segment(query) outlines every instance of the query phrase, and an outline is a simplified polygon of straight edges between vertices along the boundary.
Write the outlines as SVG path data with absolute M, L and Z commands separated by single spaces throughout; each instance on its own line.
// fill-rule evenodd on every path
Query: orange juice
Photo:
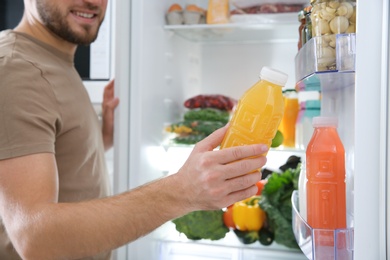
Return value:
M 295 129 L 296 121 L 298 116 L 299 108 L 299 104 L 297 96 L 291 93 L 286 93 L 284 99 L 284 104 L 285 102 L 284 110 L 284 114 L 282 120 L 278 129 L 282 132 L 284 139 L 282 144 L 286 147 L 295 147 Z
M 313 117 L 314 132 L 306 150 L 306 171 L 307 183 L 306 187 L 307 209 L 307 221 L 311 228 L 332 230 L 346 228 L 346 191 L 345 150 L 337 132 L 337 119 L 330 117 Z M 317 241 L 319 245 L 332 246 L 334 242 L 333 232 L 324 232 L 319 235 Z
M 288 76 L 284 73 L 268 67 L 263 67 L 260 74 L 261 79 L 245 92 L 243 96 L 239 100 L 230 122 L 228 130 L 221 144 L 221 149 L 228 147 L 252 144 L 266 144 L 269 148 L 284 114 L 284 106 L 282 88 L 286 83 Z

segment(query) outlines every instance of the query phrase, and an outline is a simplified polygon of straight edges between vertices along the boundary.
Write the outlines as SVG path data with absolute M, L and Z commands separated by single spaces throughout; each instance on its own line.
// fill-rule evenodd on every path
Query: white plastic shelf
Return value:
M 352 260 L 354 251 L 354 232 L 353 228 L 331 230 L 327 229 L 315 229 L 309 226 L 307 222 L 303 219 L 299 213 L 299 202 L 298 191 L 294 191 L 291 198 L 293 210 L 293 215 L 292 219 L 293 231 L 298 244 L 305 255 L 308 259 L 315 259 L 324 260 L 328 259 L 337 260 Z

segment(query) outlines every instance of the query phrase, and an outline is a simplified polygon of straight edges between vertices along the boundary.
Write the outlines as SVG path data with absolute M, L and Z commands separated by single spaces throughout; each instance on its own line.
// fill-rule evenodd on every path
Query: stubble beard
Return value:
M 62 14 L 58 8 L 50 6 L 42 2 L 46 0 L 37 0 L 37 6 L 38 12 L 41 18 L 44 25 L 52 32 L 56 35 L 64 40 L 77 45 L 88 45 L 96 40 L 100 26 L 103 21 L 104 20 L 100 21 L 98 28 L 87 26 L 83 27 L 85 33 L 78 33 L 73 30 Z

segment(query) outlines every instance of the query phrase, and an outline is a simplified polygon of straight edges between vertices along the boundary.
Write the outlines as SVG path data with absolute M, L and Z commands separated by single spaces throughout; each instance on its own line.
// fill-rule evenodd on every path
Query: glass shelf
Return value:
M 220 249 L 220 251 L 229 250 L 237 250 L 241 251 L 243 250 L 248 251 L 262 255 L 273 255 L 272 259 L 287 259 L 286 256 L 288 256 L 290 260 L 296 259 L 302 260 L 306 259 L 300 249 L 295 249 L 286 247 L 275 242 L 267 246 L 261 245 L 258 241 L 252 244 L 245 244 L 241 243 L 233 231 L 229 231 L 223 239 L 213 241 L 208 239 L 195 240 L 191 240 L 187 238 L 184 234 L 180 234 L 175 228 L 175 226 L 172 222 L 168 222 L 158 228 L 153 237 L 157 241 L 167 244 L 175 244 L 181 247 L 188 245 L 191 246 L 211 246 L 216 249 Z M 228 259 L 237 259 L 235 258 L 225 258 Z M 276 256 L 285 256 L 279 258 Z M 268 257 L 263 259 L 269 259 Z
M 299 201 L 298 192 L 297 190 L 293 192 L 291 200 L 293 209 L 293 215 L 292 219 L 293 231 L 298 244 L 305 255 L 308 259 L 330 259 L 339 260 L 337 259 L 349 260 L 353 260 L 354 236 L 354 232 L 353 228 L 332 230 L 326 229 L 317 229 L 311 228 L 299 213 Z
M 193 42 L 202 43 L 252 43 L 266 41 L 290 41 L 292 40 L 297 41 L 297 33 L 299 25 L 297 22 L 289 22 L 275 23 L 234 23 L 210 25 L 206 24 L 186 25 L 165 25 L 164 28 L 166 31 L 170 31 L 179 36 L 185 39 Z
M 323 86 L 333 89 L 337 89 L 354 84 L 355 60 L 356 48 L 355 50 L 356 34 L 338 34 L 336 35 L 330 35 L 315 37 L 313 38 L 304 45 L 295 57 L 296 77 L 297 82 L 296 87 L 296 91 L 319 91 L 323 90 Z

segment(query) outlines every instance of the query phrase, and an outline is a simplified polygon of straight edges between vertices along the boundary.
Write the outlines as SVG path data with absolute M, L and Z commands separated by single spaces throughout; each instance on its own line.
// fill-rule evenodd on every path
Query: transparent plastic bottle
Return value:
M 345 152 L 344 147 L 339 137 L 337 130 L 337 118 L 331 117 L 314 117 L 313 122 L 314 132 L 306 151 L 306 173 L 307 183 L 306 187 L 307 195 L 307 221 L 310 226 L 315 229 L 331 230 L 342 229 L 346 228 L 346 183 Z M 325 246 L 333 246 L 334 240 L 333 232 L 325 231 L 319 234 L 319 236 L 316 240 L 318 245 Z
M 282 132 L 284 139 L 282 145 L 287 148 L 291 148 L 296 146 L 296 139 L 295 141 L 296 133 L 296 123 L 298 115 L 299 109 L 299 103 L 297 94 L 295 89 L 287 89 L 283 91 L 284 99 L 284 114 L 278 129 Z
M 269 148 L 282 119 L 284 111 L 284 104 L 282 91 L 282 87 L 286 84 L 288 76 L 284 73 L 269 67 L 263 67 L 260 73 L 260 80 L 247 90 L 239 100 L 230 122 L 228 130 L 221 144 L 221 149 L 228 147 L 252 144 L 266 144 Z

